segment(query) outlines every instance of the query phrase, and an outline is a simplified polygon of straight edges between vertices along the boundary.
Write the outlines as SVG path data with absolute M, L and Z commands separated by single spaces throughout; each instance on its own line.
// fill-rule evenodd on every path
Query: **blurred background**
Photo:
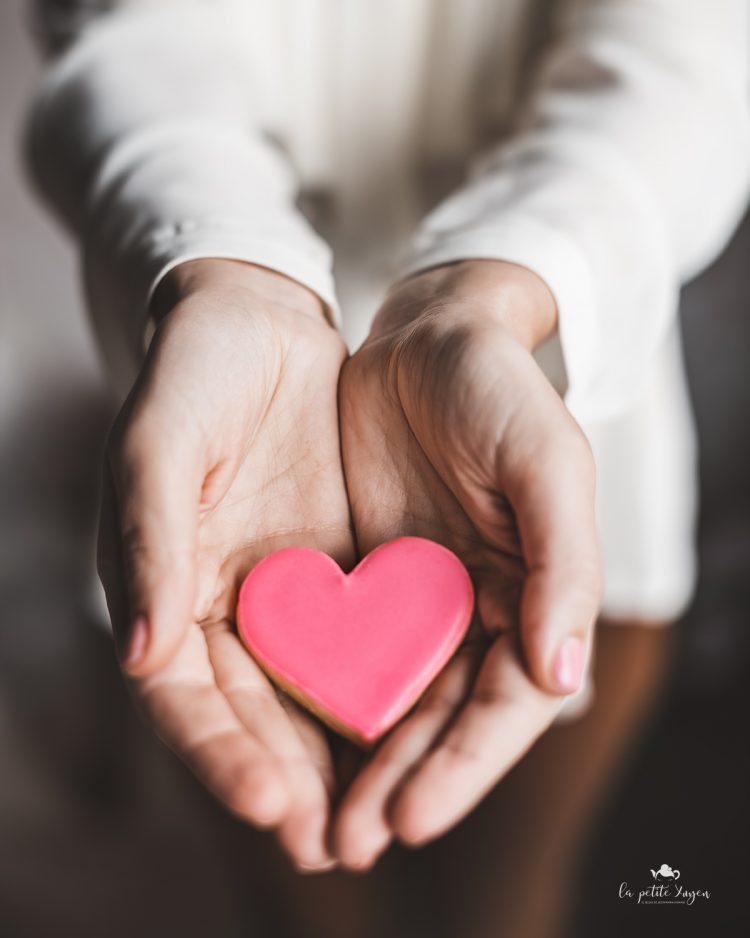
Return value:
M 82 309 L 72 249 L 36 204 L 22 177 L 18 130 L 38 72 L 34 52 L 24 30 L 21 0 L 5 0 L 0 6 L 0 766 L 0 935 L 16 938 L 44 936 L 286 936 L 331 935 L 316 924 L 316 910 L 331 902 L 358 903 L 377 887 L 377 876 L 305 880 L 297 905 L 283 902 L 291 873 L 269 840 L 241 827 L 214 805 L 133 713 L 117 672 L 93 573 L 99 459 L 113 408 Z M 705 934 L 750 935 L 748 839 L 750 644 L 750 222 L 745 223 L 722 258 L 684 293 L 682 316 L 686 354 L 701 448 L 700 588 L 681 627 L 669 687 L 599 820 L 579 876 L 569 933 L 577 938 Z M 712 902 L 691 909 L 641 908 L 618 900 L 620 881 L 647 885 L 648 870 L 666 861 L 682 869 L 685 881 L 712 892 Z M 461 935 L 449 914 L 410 922 L 395 908 L 379 908 L 371 933 L 384 936 Z M 421 882 L 415 854 L 397 860 L 428 902 L 430 883 Z M 548 884 L 538 883 L 540 901 Z

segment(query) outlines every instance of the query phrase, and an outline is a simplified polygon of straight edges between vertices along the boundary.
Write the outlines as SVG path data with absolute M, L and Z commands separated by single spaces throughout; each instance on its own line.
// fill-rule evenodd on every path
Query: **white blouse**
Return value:
M 38 177 L 82 240 L 87 284 L 108 348 L 121 361 L 124 340 L 131 356 L 138 354 L 148 297 L 166 270 L 185 259 L 209 255 L 241 258 L 279 270 L 314 289 L 338 316 L 331 252 L 296 207 L 297 190 L 332 196 L 339 240 L 364 254 L 374 242 L 394 256 L 369 260 L 402 273 L 466 257 L 503 258 L 532 268 L 548 283 L 557 300 L 570 408 L 580 418 L 611 413 L 626 404 L 675 312 L 679 285 L 715 257 L 743 212 L 750 174 L 750 113 L 748 109 L 748 3 L 743 0 L 596 0 L 562 3 L 515 0 L 228 0 L 41 0 L 39 24 L 51 41 L 77 37 L 47 74 L 36 105 L 29 140 Z M 443 178 L 455 182 L 470 159 L 488 146 L 471 179 L 431 212 L 406 242 Z
M 617 530 L 609 548 L 610 583 L 621 583 L 621 609 L 641 589 L 641 609 L 669 609 L 683 600 L 691 572 L 683 541 L 690 524 L 690 465 L 682 482 L 671 477 L 690 456 L 689 426 L 673 336 L 679 286 L 717 256 L 744 211 L 750 180 L 750 111 L 748 105 L 748 0 L 213 0 L 36 0 L 36 27 L 57 58 L 46 73 L 29 121 L 28 149 L 37 182 L 81 241 L 87 292 L 99 335 L 116 375 L 127 381 L 141 355 L 149 298 L 164 273 L 186 259 L 214 256 L 242 259 L 278 270 L 316 291 L 351 335 L 360 336 L 386 281 L 420 269 L 464 258 L 500 258 L 530 267 L 547 282 L 557 301 L 568 405 L 590 435 L 601 464 L 613 464 L 605 475 L 603 513 Z M 623 509 L 622 485 L 639 487 L 637 470 L 618 480 L 618 467 L 641 447 L 652 447 L 643 521 L 626 544 L 635 512 Z M 645 587 L 632 569 L 662 563 L 682 569 L 671 586 Z M 682 444 L 661 459 L 666 427 Z M 666 387 L 646 415 L 644 394 L 655 395 L 656 382 Z M 658 520 L 662 499 L 683 501 Z M 626 420 L 639 412 L 637 434 Z

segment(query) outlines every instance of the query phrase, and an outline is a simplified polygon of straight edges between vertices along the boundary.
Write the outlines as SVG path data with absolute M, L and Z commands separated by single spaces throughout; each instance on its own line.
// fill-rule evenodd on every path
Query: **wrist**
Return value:
M 484 322 L 491 321 L 508 331 L 512 336 L 529 350 L 533 350 L 553 333 L 557 327 L 557 309 L 554 297 L 544 280 L 528 268 L 502 261 L 488 260 L 466 260 L 430 269 L 416 274 L 401 282 L 395 289 L 402 291 L 421 309 L 439 307 L 451 310 L 461 316 L 477 317 Z
M 328 322 L 324 304 L 317 294 L 302 284 L 276 271 L 247 262 L 220 258 L 203 258 L 181 263 L 167 273 L 157 287 L 151 305 L 151 313 L 157 325 L 180 302 L 194 295 L 219 292 L 240 291 L 262 305 L 279 306 L 296 313 Z

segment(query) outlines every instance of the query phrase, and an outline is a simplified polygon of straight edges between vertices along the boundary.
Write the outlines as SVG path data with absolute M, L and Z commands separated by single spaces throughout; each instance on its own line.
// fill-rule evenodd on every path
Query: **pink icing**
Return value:
M 467 570 L 452 552 L 431 540 L 405 536 L 377 547 L 348 575 L 330 557 L 312 549 L 291 547 L 266 556 L 248 575 L 240 589 L 237 618 L 240 635 L 253 656 L 274 676 L 365 742 L 372 742 L 388 730 L 412 705 L 449 660 L 469 627 L 475 594 Z

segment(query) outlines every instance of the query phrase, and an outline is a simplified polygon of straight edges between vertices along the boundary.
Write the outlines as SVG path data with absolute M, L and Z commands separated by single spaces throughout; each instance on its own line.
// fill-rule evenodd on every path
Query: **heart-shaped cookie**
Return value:
M 329 556 L 308 548 L 288 547 L 266 557 L 248 574 L 240 590 L 237 617 L 239 633 L 247 648 L 268 674 L 281 688 L 338 731 L 369 745 L 395 724 L 413 705 L 455 652 L 470 623 L 475 595 L 467 570 L 453 553 L 437 543 L 417 537 L 401 537 L 377 547 L 348 575 Z

